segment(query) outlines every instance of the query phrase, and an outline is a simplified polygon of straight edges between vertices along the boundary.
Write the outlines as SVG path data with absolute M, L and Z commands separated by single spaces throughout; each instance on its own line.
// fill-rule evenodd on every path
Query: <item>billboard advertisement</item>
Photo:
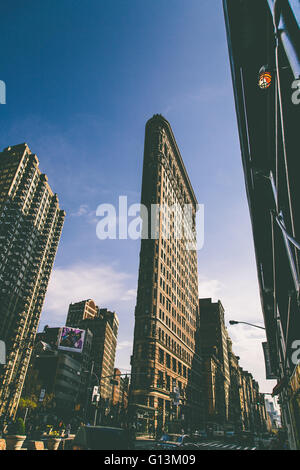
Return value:
M 83 349 L 84 343 L 85 331 L 77 328 L 67 327 L 60 328 L 61 329 L 58 341 L 58 349 L 71 352 L 81 353 Z

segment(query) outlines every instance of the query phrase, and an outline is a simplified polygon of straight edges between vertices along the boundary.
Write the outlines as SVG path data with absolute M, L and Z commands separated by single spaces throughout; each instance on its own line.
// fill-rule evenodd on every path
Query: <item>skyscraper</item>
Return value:
M 228 353 L 228 333 L 225 324 L 224 309 L 220 301 L 214 303 L 211 298 L 199 299 L 200 329 L 200 335 L 201 351 L 206 358 L 212 356 L 212 351 L 217 360 L 221 371 L 222 377 L 218 384 L 218 422 L 224 424 L 228 422 L 229 414 L 229 398 L 230 376 Z
M 59 207 L 58 196 L 51 191 L 46 174 L 40 173 L 38 157 L 31 152 L 26 143 L 6 148 L 0 155 L 0 339 L 6 342 L 7 352 L 7 363 L 0 371 L 0 415 L 14 416 L 16 412 L 31 354 L 33 343 L 37 329 L 50 275 L 53 265 L 63 225 L 65 214 Z
M 66 325 L 68 326 L 81 328 L 85 330 L 89 329 L 93 334 L 91 358 L 94 363 L 93 371 L 99 379 L 100 383 L 100 393 L 102 399 L 112 399 L 112 385 L 109 381 L 113 378 L 119 321 L 115 312 L 112 312 L 105 308 L 100 309 L 91 298 L 80 302 L 70 304 L 68 314 Z
M 153 426 L 161 428 L 167 424 L 170 429 L 180 429 L 191 426 L 197 421 L 200 410 L 199 404 L 200 358 L 197 352 L 197 330 L 199 325 L 197 259 L 195 248 L 188 245 L 189 241 L 195 242 L 195 222 L 197 201 L 170 125 L 161 115 L 154 115 L 146 125 L 141 203 L 148 209 L 148 230 L 144 227 L 141 245 L 137 300 L 135 311 L 135 324 L 133 353 L 131 361 L 132 367 L 132 378 L 130 398 L 130 406 L 133 419 L 137 420 L 140 429 L 150 430 Z M 159 205 L 159 211 L 151 210 L 151 205 Z M 186 215 L 185 208 L 190 210 L 190 219 Z M 182 224 L 186 223 L 183 231 Z

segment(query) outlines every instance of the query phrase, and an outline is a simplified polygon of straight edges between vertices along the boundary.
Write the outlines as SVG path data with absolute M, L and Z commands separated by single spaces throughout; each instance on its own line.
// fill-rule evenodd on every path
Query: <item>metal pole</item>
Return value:
M 28 406 L 25 411 L 24 420 L 23 419 L 24 423 L 25 424 L 27 418 L 28 410 Z
M 265 330 L 265 327 L 260 326 L 252 324 L 247 322 L 239 321 L 232 321 L 232 319 L 229 323 L 233 325 L 234 324 L 244 324 L 257 328 L 264 330 Z M 230 322 L 235 322 L 233 323 Z
M 98 401 L 97 404 L 95 407 L 95 411 L 94 422 L 94 426 L 96 426 L 97 422 L 98 405 Z
M 93 373 L 94 365 L 94 361 L 92 361 L 91 368 L 88 381 L 88 385 L 87 389 L 86 400 L 84 416 L 84 420 L 86 421 L 87 417 L 88 404 L 89 398 L 89 393 L 91 382 L 91 378 Z
M 300 62 L 299 49 L 292 38 L 289 30 L 288 19 L 288 8 L 296 17 L 296 10 L 297 6 L 295 1 L 295 7 L 289 2 L 284 2 L 277 0 L 267 0 L 273 17 L 274 25 L 276 25 L 276 32 L 280 38 L 283 46 L 295 79 L 298 79 L 300 75 Z

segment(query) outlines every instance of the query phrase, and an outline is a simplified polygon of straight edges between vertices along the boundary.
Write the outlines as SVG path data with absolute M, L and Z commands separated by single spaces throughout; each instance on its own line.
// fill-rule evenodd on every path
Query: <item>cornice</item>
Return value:
M 160 114 L 156 114 L 146 122 L 146 130 L 152 126 L 156 126 L 161 125 L 167 133 L 170 143 L 171 143 L 182 173 L 184 177 L 187 186 L 190 192 L 190 194 L 193 200 L 194 204 L 199 204 L 196 197 L 190 180 L 186 169 L 179 149 L 173 132 L 170 123 Z

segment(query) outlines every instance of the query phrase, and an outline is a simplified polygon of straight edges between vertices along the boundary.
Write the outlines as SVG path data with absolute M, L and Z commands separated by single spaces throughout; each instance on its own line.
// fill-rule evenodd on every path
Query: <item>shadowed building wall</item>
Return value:
M 6 148 L 0 155 L 0 339 L 5 341 L 7 348 L 7 362 L 0 372 L 0 415 L 14 416 L 16 412 L 28 366 L 44 300 L 62 229 L 65 215 L 64 211 L 60 209 L 57 195 L 53 193 L 49 185 L 47 176 L 41 173 L 37 156 L 31 152 L 26 143 Z

